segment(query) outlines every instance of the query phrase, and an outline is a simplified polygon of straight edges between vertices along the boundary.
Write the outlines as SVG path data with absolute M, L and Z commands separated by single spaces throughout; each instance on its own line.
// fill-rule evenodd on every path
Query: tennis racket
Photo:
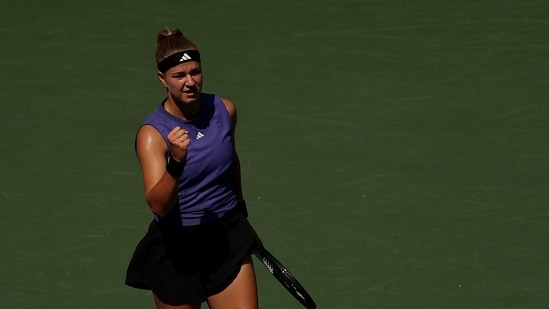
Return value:
M 261 245 L 256 245 L 253 250 L 254 254 L 273 275 L 287 290 L 294 297 L 307 309 L 316 309 L 316 304 L 312 298 L 303 287 L 284 265 L 277 260 L 270 252 Z

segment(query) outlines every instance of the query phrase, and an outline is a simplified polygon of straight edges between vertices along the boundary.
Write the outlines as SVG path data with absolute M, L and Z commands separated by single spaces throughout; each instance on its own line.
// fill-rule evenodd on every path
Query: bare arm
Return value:
M 158 131 L 151 126 L 145 125 L 139 129 L 136 141 L 137 153 L 140 162 L 145 190 L 145 194 L 146 200 L 153 213 L 159 216 L 165 216 L 172 208 L 176 203 L 179 179 L 167 172 L 166 167 L 167 161 L 166 159 L 167 147 L 162 137 Z M 190 141 L 188 138 L 188 132 L 177 127 L 167 136 L 172 144 L 172 150 L 171 154 L 173 158 L 180 162 L 185 162 L 187 148 Z

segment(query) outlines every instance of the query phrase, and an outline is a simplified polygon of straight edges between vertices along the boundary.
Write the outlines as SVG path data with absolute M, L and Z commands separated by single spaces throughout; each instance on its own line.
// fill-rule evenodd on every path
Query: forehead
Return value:
M 184 62 L 177 65 L 169 69 L 165 72 L 170 74 L 177 73 L 188 73 L 194 70 L 201 68 L 201 66 L 200 62 L 194 61 L 187 61 L 189 62 Z

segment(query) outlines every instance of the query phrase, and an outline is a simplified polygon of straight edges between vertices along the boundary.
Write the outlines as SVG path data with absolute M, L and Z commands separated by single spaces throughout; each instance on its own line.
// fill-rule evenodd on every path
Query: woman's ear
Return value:
M 162 72 L 158 71 L 157 70 L 157 75 L 159 79 L 159 80 L 163 87 L 167 88 L 167 84 L 165 80 L 165 76 Z

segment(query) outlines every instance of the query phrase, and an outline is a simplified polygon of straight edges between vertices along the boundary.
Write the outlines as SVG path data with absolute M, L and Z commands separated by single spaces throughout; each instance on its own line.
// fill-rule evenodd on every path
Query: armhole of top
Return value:
M 225 102 L 222 97 L 218 97 L 221 104 L 224 108 L 224 113 L 226 116 L 234 132 L 235 129 L 235 124 L 233 120 L 232 116 L 226 103 Z M 233 103 L 232 103 L 233 105 L 235 104 Z
M 143 127 L 148 126 L 152 127 L 153 129 L 157 131 L 160 136 L 161 136 L 165 143 L 167 148 L 167 152 L 168 154 L 171 150 L 171 146 L 168 139 L 167 140 L 167 136 L 164 136 L 157 127 L 156 127 L 151 123 L 144 123 L 140 125 L 137 131 L 134 143 L 134 151 L 137 157 L 137 137 L 139 133 L 139 132 Z

